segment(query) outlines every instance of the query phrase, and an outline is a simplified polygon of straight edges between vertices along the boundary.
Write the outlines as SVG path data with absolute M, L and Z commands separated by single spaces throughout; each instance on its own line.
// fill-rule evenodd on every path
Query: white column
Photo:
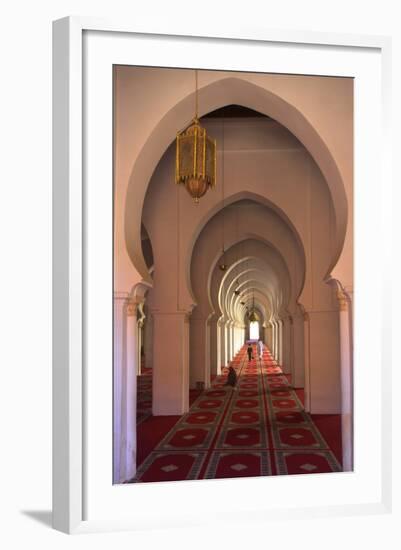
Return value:
M 277 352 L 278 357 L 277 359 L 278 363 L 282 366 L 283 362 L 283 323 L 281 319 L 279 319 L 278 322 L 278 354 Z
M 193 318 L 194 313 L 190 319 L 190 387 L 194 388 L 198 387 L 198 383 L 202 383 L 205 389 L 210 387 L 210 337 L 209 333 L 210 329 L 209 324 L 207 319 L 203 317 Z
M 274 319 L 271 323 L 272 327 L 272 349 L 271 349 L 274 360 L 276 357 L 276 324 Z
M 189 319 L 187 313 L 179 311 L 169 312 L 162 312 L 153 310 L 154 329 L 153 378 L 153 400 L 152 409 L 154 415 L 180 415 L 188 411 L 189 407 Z
M 265 343 L 269 349 L 269 350 L 272 354 L 273 346 L 273 333 L 272 324 L 269 322 L 268 321 L 266 328 L 265 335 L 265 339 L 266 339 Z
M 138 341 L 138 375 L 142 374 L 142 351 L 144 340 L 144 334 L 143 330 L 145 321 L 144 307 L 144 303 L 142 302 L 138 304 L 137 313 L 137 319 Z
M 223 317 L 220 321 L 220 368 L 226 366 L 227 364 L 227 356 L 226 335 L 226 323 Z
M 266 345 L 267 328 L 266 322 L 264 322 L 264 323 L 260 325 L 260 337 L 265 345 Z
M 305 370 L 304 363 L 305 365 L 304 336 L 304 319 L 302 313 L 297 313 L 293 315 L 293 342 L 292 340 L 293 357 L 292 382 L 295 388 L 303 388 L 305 385 Z
M 274 342 L 275 340 L 274 351 L 275 349 L 274 357 L 277 362 L 279 362 L 279 327 L 278 322 L 276 319 L 274 322 Z
M 231 358 L 232 360 L 235 355 L 235 334 L 234 323 L 232 320 L 230 323 L 231 341 Z
M 326 310 L 308 310 L 308 337 L 307 368 L 306 373 L 307 379 L 306 388 L 309 394 L 309 405 L 311 414 L 341 414 L 341 370 L 340 347 L 339 318 L 337 307 Z
M 113 405 L 114 409 L 113 420 L 113 483 L 119 483 L 125 480 L 121 471 L 121 455 L 123 439 L 122 434 L 122 415 L 123 393 L 123 386 L 125 374 L 125 363 L 126 359 L 125 340 L 126 325 L 125 308 L 125 304 L 128 293 L 116 293 L 114 296 L 114 310 L 113 353 Z
M 126 347 L 126 413 L 122 423 L 124 428 L 123 433 L 125 437 L 125 452 L 122 456 L 122 472 L 125 466 L 125 479 L 128 480 L 135 476 L 136 470 L 136 417 L 138 357 L 138 337 L 137 314 L 137 308 L 138 304 L 131 300 L 127 302 L 126 311 L 127 316 Z
M 141 322 L 137 321 L 137 343 L 138 341 L 137 350 L 137 362 L 136 360 L 137 368 L 137 376 L 141 375 L 142 371 L 142 359 L 141 355 L 142 339 L 142 327 Z
M 339 325 L 338 310 L 333 308 L 326 310 L 308 310 L 307 315 L 307 321 L 304 326 L 305 330 L 305 400 L 310 414 L 341 414 L 341 370 Z
M 136 421 L 138 342 L 137 320 L 136 313 L 137 303 L 129 297 L 129 293 L 116 293 L 114 297 L 114 420 L 113 432 L 114 438 L 113 444 L 114 452 L 113 462 L 114 466 L 113 478 L 115 483 L 120 483 L 132 479 L 136 472 Z
M 240 327 L 236 326 L 236 354 L 237 354 L 241 347 L 241 335 L 242 331 Z
M 142 343 L 143 339 L 142 338 L 143 335 L 142 330 L 144 319 L 143 312 L 139 312 L 138 308 L 137 319 L 136 329 L 137 333 L 137 359 L 136 363 L 137 369 L 137 375 L 141 375 L 142 371 L 142 357 L 141 353 Z
M 217 338 L 216 343 L 216 369 L 215 374 L 219 375 L 221 374 L 222 358 L 222 348 L 221 339 L 222 341 L 221 334 L 222 330 L 220 322 L 218 321 L 216 325 Z
M 220 352 L 219 348 L 220 342 L 220 330 L 218 324 L 218 319 L 216 314 L 213 314 L 209 321 L 210 361 L 210 375 L 216 375 L 220 374 Z
M 152 368 L 153 362 L 153 321 L 152 316 L 149 312 L 146 317 L 144 329 L 144 341 L 145 363 L 146 368 Z
M 341 375 L 341 412 L 343 471 L 353 471 L 353 383 L 352 360 L 352 338 L 351 334 L 352 326 L 350 311 L 350 304 L 344 292 L 338 291 L 337 295 L 339 303 L 340 339 Z
M 232 360 L 233 356 L 233 322 L 231 321 L 229 321 L 229 326 L 230 342 L 229 351 L 230 357 L 230 361 Z
M 228 339 L 228 358 L 230 362 L 232 358 L 232 330 L 231 321 L 228 321 L 227 325 Z
M 288 316 L 283 319 L 282 324 L 282 367 L 285 374 L 292 374 L 292 319 Z M 290 381 L 293 383 L 293 379 Z
M 304 398 L 305 402 L 304 406 L 306 411 L 310 413 L 311 407 L 310 384 L 310 335 L 309 316 L 305 311 L 304 316 L 304 361 L 305 375 Z
M 229 321 L 226 321 L 225 326 L 226 346 L 226 365 L 228 366 L 229 363 L 231 359 L 230 352 L 230 344 L 231 340 L 230 335 L 230 326 Z

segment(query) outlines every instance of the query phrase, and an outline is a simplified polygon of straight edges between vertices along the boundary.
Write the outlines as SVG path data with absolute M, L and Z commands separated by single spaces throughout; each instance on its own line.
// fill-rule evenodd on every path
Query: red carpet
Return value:
M 315 424 L 328 444 L 331 450 L 332 450 L 340 464 L 342 464 L 342 449 L 341 426 L 341 415 L 312 414 L 311 416 L 312 420 Z M 304 406 L 305 401 L 304 396 L 304 388 L 294 388 L 294 389 L 299 399 Z M 291 375 L 285 374 L 290 384 L 291 382 Z
M 142 366 L 142 374 L 137 377 L 137 463 L 140 464 L 146 458 L 159 442 L 171 429 L 178 421 L 182 417 L 178 416 L 152 416 L 152 369 L 146 368 Z M 199 397 L 202 392 L 198 390 L 190 390 L 190 394 L 189 398 L 190 406 Z
M 177 423 L 181 417 L 179 416 L 160 416 L 156 417 L 150 416 L 137 425 L 137 463 L 140 465 L 161 440 L 173 427 Z
M 149 417 L 141 421 L 138 428 L 138 470 L 133 482 L 170 481 L 176 480 L 271 475 L 316 473 L 341 471 L 341 465 L 336 458 L 338 447 L 332 450 L 316 424 L 304 410 L 301 401 L 273 359 L 269 351 L 265 351 L 262 361 L 257 360 L 247 361 L 245 346 L 232 362 L 238 376 L 237 388 L 233 389 L 224 385 L 226 374 L 213 379 L 211 389 L 202 392 L 193 402 L 188 413 L 180 417 Z M 147 401 L 147 384 L 144 380 L 145 389 L 139 390 L 142 404 Z M 331 432 L 334 439 L 335 427 L 332 422 Z
M 311 416 L 312 420 L 319 430 L 333 452 L 341 466 L 342 464 L 342 450 L 341 427 L 341 415 L 318 415 L 312 414 Z

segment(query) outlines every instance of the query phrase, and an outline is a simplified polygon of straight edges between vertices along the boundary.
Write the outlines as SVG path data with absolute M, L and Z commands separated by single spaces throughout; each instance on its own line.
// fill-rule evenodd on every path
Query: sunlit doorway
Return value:
M 257 321 L 252 321 L 254 322 L 250 322 L 250 331 L 249 336 L 250 340 L 258 340 L 259 338 L 259 322 Z

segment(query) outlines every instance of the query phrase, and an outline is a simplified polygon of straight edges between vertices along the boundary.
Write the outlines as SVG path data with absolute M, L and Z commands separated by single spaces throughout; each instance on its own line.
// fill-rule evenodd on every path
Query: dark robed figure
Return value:
M 237 380 L 237 375 L 234 368 L 231 366 L 230 365 L 227 377 L 227 380 L 225 384 L 230 386 L 235 387 Z

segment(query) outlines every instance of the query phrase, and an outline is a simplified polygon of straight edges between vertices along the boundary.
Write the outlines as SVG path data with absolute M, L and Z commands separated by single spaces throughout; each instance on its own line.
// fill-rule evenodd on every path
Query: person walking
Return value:
M 257 348 L 258 346 L 258 351 L 259 359 L 262 360 L 263 354 L 264 345 L 262 340 L 261 337 L 258 341 Z
M 251 344 L 249 342 L 247 349 L 248 357 L 248 361 L 251 361 L 253 358 L 253 349 Z

